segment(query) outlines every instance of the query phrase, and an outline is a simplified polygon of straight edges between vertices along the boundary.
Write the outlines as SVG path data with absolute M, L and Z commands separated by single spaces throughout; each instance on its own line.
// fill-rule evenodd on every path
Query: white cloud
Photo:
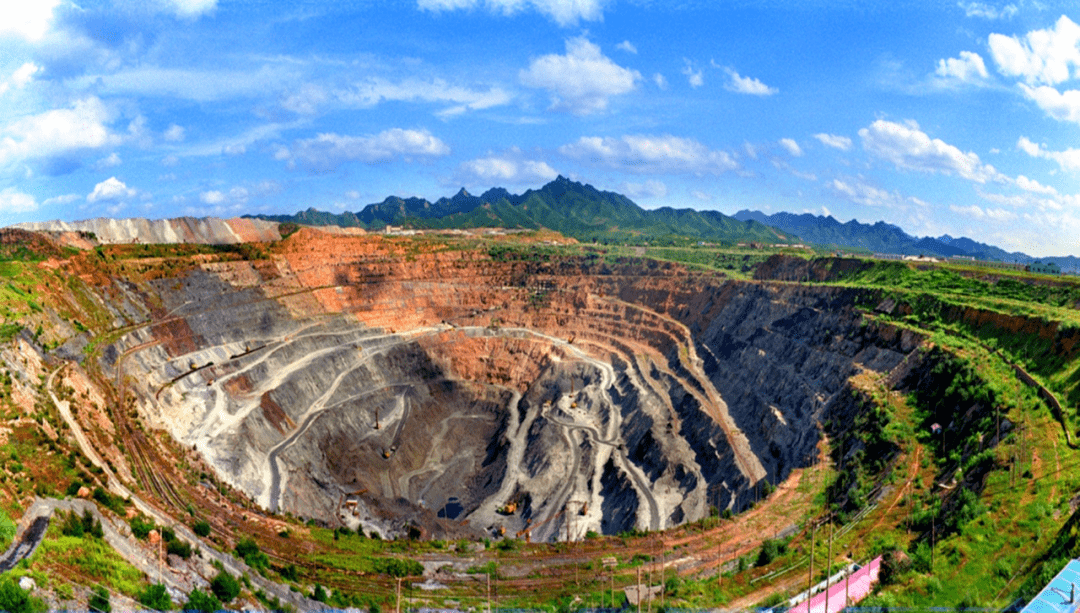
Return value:
M 702 201 L 707 202 L 712 200 L 712 196 L 710 194 L 703 192 L 699 190 L 691 190 L 690 194 L 695 198 Z
M 844 179 L 834 179 L 825 185 L 836 194 L 854 203 L 866 206 L 895 208 L 904 207 L 905 199 L 896 191 L 891 192 L 868 184 L 859 179 L 846 178 Z
M 1034 193 L 1050 195 L 1055 195 L 1058 193 L 1056 189 L 1051 186 L 1047 186 L 1040 184 L 1037 180 L 1030 179 L 1023 175 L 1019 175 L 1015 181 L 1016 186 L 1023 190 Z
M 232 156 L 241 155 L 247 152 L 246 146 L 242 143 L 231 143 L 222 147 L 222 154 Z
M 778 158 L 774 158 L 770 161 L 772 165 L 779 170 L 787 172 L 796 177 L 813 182 L 817 182 L 817 175 L 813 173 L 800 171 L 791 166 L 787 161 Z
M 285 109 L 298 114 L 309 115 L 315 114 L 319 106 L 324 104 L 328 101 L 329 96 L 325 89 L 317 85 L 309 83 L 305 83 L 298 91 L 286 97 L 281 104 Z
M 744 142 L 744 149 L 748 157 L 752 159 L 758 159 L 758 149 L 752 143 L 748 142 Z
M 263 180 L 254 186 L 253 191 L 256 196 L 266 196 L 278 194 L 284 191 L 285 188 L 276 180 Z
M 914 121 L 903 124 L 878 119 L 867 128 L 858 131 L 865 149 L 873 155 L 891 162 L 898 167 L 925 172 L 955 175 L 977 183 L 984 183 L 991 180 L 1003 181 L 1003 176 L 989 164 L 983 164 L 974 152 L 963 153 L 957 148 L 938 139 L 931 139 Z
M 803 152 L 801 148 L 795 140 L 788 138 L 782 138 L 779 142 L 782 147 L 791 155 L 795 157 L 799 157 L 803 155 Z
M 361 196 L 359 191 L 355 190 L 347 190 L 344 195 L 347 199 L 355 201 L 355 200 L 359 200 Z
M 627 135 L 620 137 L 581 137 L 577 142 L 560 147 L 559 152 L 568 157 L 600 165 L 636 173 L 675 173 L 718 174 L 738 168 L 738 164 L 731 155 L 723 151 L 711 150 L 699 142 L 692 139 L 670 136 Z
M 642 183 L 629 182 L 622 184 L 620 191 L 633 198 L 662 198 L 667 196 L 668 192 L 668 188 L 663 182 L 655 180 L 648 180 Z
M 665 77 L 660 73 L 655 73 L 653 76 L 653 81 L 661 90 L 665 90 L 667 87 L 667 81 Z
M 10 78 L 6 81 L 0 83 L 0 96 L 13 86 L 17 89 L 21 89 L 31 82 L 34 75 L 42 69 L 32 62 L 26 62 L 13 72 Z
M 43 201 L 42 205 L 46 206 L 59 205 L 65 205 L 76 201 L 82 198 L 82 196 L 75 194 L 67 194 L 50 198 Z
M 689 85 L 693 88 L 701 87 L 704 83 L 702 71 L 699 69 L 695 70 L 693 63 L 688 59 L 684 59 L 684 67 L 681 71 L 683 75 L 687 77 Z
M 1058 92 L 1055 88 L 1047 86 L 1041 86 L 1033 88 L 1025 84 L 1020 84 L 1020 88 L 1024 91 L 1025 95 L 1032 100 L 1051 117 L 1059 121 L 1065 121 L 1080 124 L 1080 90 L 1068 90 L 1064 92 Z
M 440 103 L 449 103 L 453 105 L 437 113 L 442 116 L 453 116 L 469 110 L 483 110 L 508 103 L 512 98 L 511 94 L 499 87 L 491 87 L 486 90 L 475 89 L 451 84 L 442 79 L 405 79 L 394 82 L 378 76 L 354 83 L 348 88 L 327 93 L 317 86 L 302 89 L 294 98 L 285 100 L 286 108 L 305 115 L 315 113 L 319 105 L 337 103 L 349 108 L 369 108 L 386 101 L 398 101 Z
M 624 40 L 623 42 L 616 45 L 616 48 L 627 52 L 633 54 L 637 54 L 638 52 L 635 46 L 628 40 Z
M 157 0 L 167 10 L 182 18 L 194 18 L 207 13 L 211 12 L 216 8 L 217 0 Z
M 217 0 L 111 0 L 114 7 L 123 9 L 132 15 L 145 16 L 157 13 L 166 13 L 182 19 L 191 20 L 205 14 L 212 13 L 217 5 Z
M 824 133 L 818 133 L 813 136 L 824 145 L 844 151 L 848 151 L 852 148 L 853 144 L 850 138 L 843 136 Z
M 953 79 L 966 83 L 977 83 L 988 78 L 989 75 L 982 57 L 976 53 L 962 50 L 959 58 L 940 59 L 934 74 L 945 79 Z
M 122 160 L 117 153 L 113 152 L 108 156 L 97 161 L 94 165 L 95 169 L 101 170 L 118 166 L 122 164 Z
M 1056 162 L 1064 170 L 1072 172 L 1080 171 L 1080 149 L 1070 148 L 1063 151 L 1053 151 L 1047 150 L 1042 146 L 1031 141 L 1027 138 L 1022 136 L 1018 141 L 1017 147 L 1032 157 L 1047 159 Z
M 183 141 L 186 135 L 186 130 L 182 127 L 176 124 L 172 124 L 164 133 L 163 136 L 166 141 L 175 142 Z
M 768 86 L 756 78 L 746 77 L 742 77 L 734 70 L 730 68 L 723 68 L 729 77 L 729 81 L 725 85 L 725 89 L 737 93 L 761 96 L 767 96 L 776 94 L 779 90 L 776 88 Z
M 460 183 L 489 186 L 495 184 L 503 185 L 508 184 L 517 185 L 543 183 L 556 178 L 559 174 L 549 165 L 543 161 L 523 159 L 519 150 L 515 148 L 500 155 L 491 155 L 463 162 L 459 167 L 455 180 Z
M 35 0 L 31 1 L 13 0 L 3 0 L 0 4 L 0 13 L 3 17 L 0 21 L 0 39 L 6 35 L 13 35 L 33 42 L 41 39 L 49 29 L 53 16 L 53 10 L 60 4 L 60 0 Z
M 566 55 L 548 54 L 532 60 L 528 69 L 520 71 L 519 79 L 524 86 L 547 89 L 552 95 L 552 110 L 566 111 L 576 115 L 585 115 L 605 110 L 610 97 L 627 93 L 634 90 L 641 77 L 640 72 L 619 66 L 602 54 L 599 47 L 582 36 L 566 40 Z
M 199 197 L 201 202 L 212 205 L 216 205 L 225 203 L 227 199 L 226 195 L 222 192 L 217 190 L 212 190 L 210 191 L 202 192 Z
M 240 187 L 235 187 L 229 190 L 229 197 L 232 202 L 236 204 L 243 204 L 247 202 L 250 194 L 246 188 Z
M 86 198 L 87 202 L 116 202 L 133 197 L 138 194 L 137 190 L 130 188 L 123 182 L 119 180 L 114 176 L 95 185 L 93 190 Z
M 601 21 L 606 0 L 418 0 L 419 8 L 435 11 L 482 8 L 491 12 L 512 15 L 529 8 L 545 15 L 563 27 L 576 25 L 579 20 L 590 21 Z
M 179 164 L 179 158 L 174 155 L 168 155 L 161 160 L 162 166 L 169 167 L 174 167 Z
M 392 128 L 371 136 L 347 136 L 334 133 L 322 133 L 311 139 L 304 139 L 296 142 L 291 152 L 283 148 L 274 153 L 276 159 L 297 160 L 317 171 L 333 170 L 343 162 L 358 161 L 369 163 L 381 163 L 400 157 L 434 157 L 447 155 L 451 152 L 449 146 L 426 130 Z
M 1032 142 L 1026 137 L 1021 136 L 1018 141 L 1017 147 L 1032 157 L 1039 157 L 1040 147 L 1038 144 Z
M 36 210 L 38 207 L 35 197 L 18 191 L 13 188 L 7 188 L 0 192 L 0 213 L 24 213 Z
M 958 6 L 965 10 L 966 17 L 977 17 L 990 20 L 1005 19 L 1010 19 L 1018 13 L 1018 9 L 1016 5 L 1012 4 L 1008 4 L 999 9 L 980 2 L 959 2 Z
M 979 220 L 987 219 L 998 222 L 1002 222 L 1014 220 L 1018 217 L 1016 213 L 1000 208 L 982 208 L 976 205 L 965 206 L 951 205 L 948 207 L 955 213 L 967 216 Z
M 278 91 L 286 88 L 295 76 L 290 71 L 275 65 L 265 65 L 256 70 L 163 68 L 151 65 L 142 66 L 103 74 L 89 74 L 72 80 L 70 84 L 77 88 L 93 88 L 98 92 L 116 95 L 133 95 L 150 97 L 175 98 L 200 102 L 208 102 L 240 98 L 262 97 L 268 91 Z
M 1063 14 L 1056 23 L 1053 29 L 1035 30 L 1027 33 L 1022 40 L 1016 37 L 993 33 L 988 36 L 988 46 L 1001 74 L 1012 77 L 1020 77 L 1030 85 L 1053 85 L 1070 79 L 1070 67 L 1080 67 L 1080 27 Z
M 98 98 L 92 96 L 74 103 L 70 109 L 56 109 L 19 119 L 0 128 L 0 166 L 27 159 L 38 159 L 67 154 L 81 150 L 98 148 L 119 143 L 121 138 L 111 133 L 106 124 L 110 119 L 110 113 Z

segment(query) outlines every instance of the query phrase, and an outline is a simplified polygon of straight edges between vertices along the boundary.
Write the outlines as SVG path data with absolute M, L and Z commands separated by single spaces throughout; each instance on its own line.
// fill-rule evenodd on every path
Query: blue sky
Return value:
M 887 221 L 917 235 L 962 235 L 1035 255 L 1080 254 L 1080 10 L 1055 2 L 904 1 L 883 3 L 831 1 L 459 0 L 272 2 L 268 0 L 0 0 L 0 204 L 0 224 L 34 220 L 294 212 L 311 207 L 339 213 L 394 195 L 430 198 L 499 186 L 518 192 L 541 186 L 558 174 L 626 194 L 643 206 L 828 213 L 840 220 Z

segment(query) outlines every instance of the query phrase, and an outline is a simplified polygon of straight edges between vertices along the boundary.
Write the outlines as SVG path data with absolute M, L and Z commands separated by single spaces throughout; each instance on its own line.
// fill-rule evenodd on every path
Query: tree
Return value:
M 215 613 L 223 608 L 222 602 L 213 594 L 204 592 L 196 587 L 190 594 L 187 602 L 183 609 L 186 611 L 198 611 L 204 613 Z
M 171 609 L 173 605 L 165 586 L 159 583 L 150 585 L 140 594 L 138 599 L 141 604 L 149 608 L 160 611 L 166 611 Z
M 210 588 L 213 593 L 222 603 L 227 604 L 236 598 L 240 593 L 241 587 L 238 581 L 227 571 L 221 570 L 213 579 L 210 584 Z
M 237 556 L 241 558 L 250 566 L 257 569 L 266 568 L 269 564 L 269 559 L 267 555 L 261 551 L 256 542 L 250 538 L 246 538 L 238 542 L 234 550 Z
M 208 537 L 211 531 L 211 527 L 209 523 L 205 520 L 201 520 L 193 523 L 192 529 L 196 535 L 202 537 Z
M 0 580 L 0 610 L 10 613 L 42 613 L 47 610 L 46 604 L 40 599 L 32 596 L 20 587 L 10 575 Z
M 88 610 L 98 613 L 111 613 L 111 603 L 109 591 L 103 586 L 99 585 L 95 587 L 88 600 Z

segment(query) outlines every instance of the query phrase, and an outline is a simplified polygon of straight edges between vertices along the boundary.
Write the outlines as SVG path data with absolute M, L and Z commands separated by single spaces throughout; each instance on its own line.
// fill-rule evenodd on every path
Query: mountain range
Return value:
M 1037 258 L 1021 252 L 1008 252 L 1001 248 L 964 237 L 955 238 L 946 234 L 939 237 L 916 237 L 908 234 L 898 226 L 880 221 L 872 224 L 864 223 L 854 220 L 842 223 L 830 216 L 781 212 L 769 215 L 759 211 L 739 210 L 733 217 L 741 221 L 755 221 L 798 236 L 804 241 L 819 246 L 865 250 L 876 253 L 946 257 L 969 257 L 980 260 L 1027 264 L 1037 261 L 1057 264 L 1064 271 L 1080 271 L 1080 258 L 1073 256 Z
M 591 186 L 560 176 L 539 189 L 515 195 L 502 188 L 493 188 L 478 196 L 472 195 L 463 188 L 452 197 L 430 202 L 425 199 L 389 197 L 380 203 L 369 204 L 359 211 L 336 214 L 310 209 L 291 215 L 256 216 L 267 220 L 315 225 L 332 225 L 378 229 L 391 225 L 415 228 L 462 228 L 495 227 L 532 229 L 547 228 L 582 241 L 621 242 L 660 244 L 684 241 L 786 243 L 797 239 L 754 220 L 740 221 L 716 211 L 700 211 L 667 207 L 651 210 L 644 209 L 625 196 L 614 192 L 598 190 Z
M 422 198 L 389 197 L 379 203 L 369 204 L 357 212 L 331 213 L 310 208 L 292 215 L 259 215 L 255 218 L 281 222 L 381 229 L 389 225 L 433 229 L 496 227 L 531 229 L 547 228 L 582 241 L 676 244 L 697 241 L 720 242 L 756 242 L 772 244 L 802 242 L 820 246 L 890 254 L 953 257 L 1026 264 L 1036 261 L 1056 263 L 1063 271 L 1080 272 L 1080 258 L 1073 256 L 1036 258 L 1021 252 L 1012 252 L 964 237 L 915 237 L 894 225 L 880 221 L 869 225 L 855 220 L 842 223 L 832 217 L 781 212 L 769 215 L 759 211 L 741 210 L 731 217 L 716 211 L 670 208 L 644 209 L 625 196 L 560 177 L 539 188 L 517 195 L 497 186 L 476 197 L 463 188 L 454 195 L 431 202 Z

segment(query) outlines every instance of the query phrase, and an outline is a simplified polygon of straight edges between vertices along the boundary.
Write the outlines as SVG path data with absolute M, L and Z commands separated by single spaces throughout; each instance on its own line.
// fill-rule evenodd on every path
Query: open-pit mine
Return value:
M 965 525 L 987 509 L 978 497 L 1031 479 L 1067 499 L 1077 489 L 1064 472 L 1073 410 L 1057 400 L 1067 383 L 1024 355 L 1050 356 L 1059 370 L 1076 358 L 1078 330 L 1047 319 L 955 304 L 935 295 L 844 282 L 857 275 L 917 274 L 933 283 L 945 278 L 935 269 L 850 259 L 719 253 L 720 262 L 744 262 L 740 276 L 639 256 L 646 250 L 582 245 L 551 232 L 437 232 L 398 236 L 247 221 L 174 221 L 170 224 L 64 227 L 41 233 L 5 229 L 2 244 L 37 258 L 8 269 L 7 315 L 25 322 L 5 332 L 0 406 L 20 415 L 0 438 L 38 436 L 47 450 L 36 469 L 38 502 L 23 487 L 0 489 L 6 508 L 84 508 L 52 500 L 61 492 L 98 501 L 108 536 L 128 560 L 141 560 L 132 532 L 141 516 L 159 525 L 205 524 L 199 536 L 178 527 L 173 536 L 224 555 L 197 563 L 169 555 L 176 577 L 144 562 L 139 568 L 183 598 L 220 568 L 257 578 L 247 606 L 268 605 L 269 594 L 302 609 L 312 585 L 328 586 L 340 606 L 389 605 L 396 576 L 454 594 L 412 601 L 437 606 L 478 606 L 495 580 L 521 604 L 598 593 L 633 582 L 664 584 L 668 575 L 717 584 L 680 602 L 750 604 L 797 593 L 814 574 L 815 526 L 832 525 L 849 563 L 904 549 L 917 559 L 940 538 L 965 538 Z M 431 544 L 432 550 L 372 549 L 374 540 Z M 271 556 L 260 564 L 239 543 L 249 536 Z M 996 550 L 1029 552 L 1025 543 L 1009 543 Z M 969 281 L 1018 291 L 999 279 Z M 678 582 L 652 593 L 676 598 Z M 175 244 L 143 244 L 138 232 Z M 601 557 L 611 585 L 597 583 Z
M 436 242 L 339 236 L 308 228 L 292 236 L 267 260 L 212 263 L 126 288 L 131 312 L 145 314 L 145 324 L 123 335 L 102 354 L 102 363 L 135 397 L 139 413 L 183 445 L 197 450 L 220 477 L 268 510 L 394 536 L 415 526 L 428 535 L 525 536 L 535 541 L 580 540 L 590 531 L 603 534 L 664 529 L 707 516 L 711 506 L 738 512 L 760 497 L 765 483 L 776 484 L 816 459 L 821 421 L 850 376 L 861 371 L 888 373 L 914 348 L 918 339 L 863 326 L 840 292 L 734 282 L 652 262 L 605 263 L 598 258 L 562 259 L 499 257 L 497 250 L 448 249 Z

